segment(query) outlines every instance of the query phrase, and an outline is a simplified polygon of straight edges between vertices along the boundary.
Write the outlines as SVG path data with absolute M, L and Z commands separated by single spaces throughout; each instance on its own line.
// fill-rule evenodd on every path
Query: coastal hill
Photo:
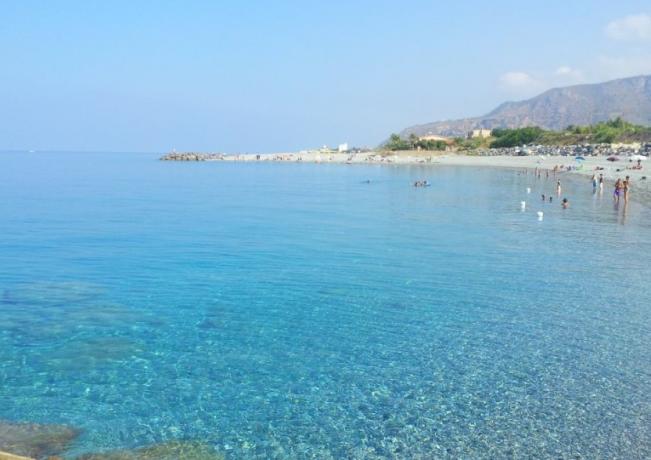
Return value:
M 570 125 L 586 126 L 620 117 L 629 122 L 647 126 L 651 125 L 651 75 L 620 79 L 596 84 L 585 84 L 551 89 L 531 99 L 514 102 L 505 102 L 485 116 L 455 120 L 442 121 L 413 126 L 402 131 L 400 135 L 405 138 L 412 134 L 419 136 L 430 134 L 452 137 L 464 136 L 473 129 L 516 128 L 531 126 L 536 126 L 549 130 L 561 130 Z

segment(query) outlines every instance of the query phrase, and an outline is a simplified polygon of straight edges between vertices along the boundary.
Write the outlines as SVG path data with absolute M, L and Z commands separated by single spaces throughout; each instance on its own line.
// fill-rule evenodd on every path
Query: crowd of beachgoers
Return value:
M 556 180 L 555 188 L 556 194 L 559 198 L 562 196 L 562 186 L 561 179 L 557 178 L 561 172 L 571 172 L 576 169 L 574 165 L 564 166 L 566 165 L 555 165 L 551 170 L 547 169 L 535 168 L 533 172 L 534 176 L 540 179 L 551 179 Z M 617 207 L 622 201 L 627 205 L 631 193 L 632 181 L 630 175 L 626 175 L 624 179 L 618 177 L 613 186 L 613 202 Z M 600 168 L 595 168 L 590 180 L 592 188 L 592 194 L 596 195 L 603 196 L 606 180 Z M 570 208 L 570 203 L 569 198 L 565 197 L 561 200 L 561 207 L 565 209 Z M 554 196 L 542 194 L 541 198 L 543 202 L 549 201 L 551 203 Z M 523 174 L 529 174 L 529 169 L 524 169 Z
M 527 175 L 531 174 L 539 180 L 551 180 L 555 181 L 555 195 L 560 201 L 560 206 L 564 209 L 570 208 L 570 199 L 562 194 L 563 189 L 560 177 L 561 173 L 577 171 L 577 167 L 571 164 L 567 165 L 559 164 L 550 169 L 545 169 L 537 167 L 532 171 L 527 168 L 517 173 Z M 618 178 L 613 185 L 613 202 L 617 208 L 622 201 L 627 206 L 631 195 L 632 180 L 630 175 L 626 175 L 624 179 Z M 592 194 L 596 195 L 603 196 L 606 180 L 602 171 L 604 168 L 596 167 L 590 179 L 592 187 Z M 430 182 L 424 178 L 413 182 L 413 187 L 426 187 L 430 186 Z M 554 194 L 548 194 L 542 193 L 541 198 L 543 203 L 553 203 L 554 199 Z M 635 167 L 636 170 L 642 169 L 641 160 L 640 159 Z M 522 200 L 521 205 L 523 211 L 526 206 L 526 202 Z M 542 220 L 543 214 L 539 212 L 539 219 Z M 531 193 L 531 188 L 527 188 L 527 193 Z

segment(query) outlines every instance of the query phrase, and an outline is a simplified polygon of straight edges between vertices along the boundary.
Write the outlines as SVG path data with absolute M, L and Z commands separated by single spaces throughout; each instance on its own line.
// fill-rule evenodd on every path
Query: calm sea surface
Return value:
M 175 439 L 202 439 L 232 458 L 650 458 L 651 444 L 651 211 L 635 202 L 615 210 L 609 192 L 593 197 L 588 179 L 560 177 L 572 208 L 563 211 L 556 196 L 552 204 L 540 202 L 540 194 L 554 192 L 553 181 L 500 169 L 281 164 L 171 163 L 146 154 L 0 153 L 0 420 L 68 424 L 84 431 L 67 455 L 147 445 Z M 429 179 L 433 187 L 413 188 L 415 179 Z

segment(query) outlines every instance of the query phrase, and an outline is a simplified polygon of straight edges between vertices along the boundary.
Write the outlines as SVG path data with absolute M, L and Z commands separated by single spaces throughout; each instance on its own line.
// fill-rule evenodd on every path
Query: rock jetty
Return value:
M 167 154 L 160 158 L 161 161 L 201 161 L 220 160 L 224 160 L 224 154 L 218 153 L 211 153 L 189 152 L 173 152 Z

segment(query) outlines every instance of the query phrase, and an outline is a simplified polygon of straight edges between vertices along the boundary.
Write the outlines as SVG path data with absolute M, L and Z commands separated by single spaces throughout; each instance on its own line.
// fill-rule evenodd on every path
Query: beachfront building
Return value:
M 449 144 L 453 142 L 453 140 L 447 137 L 431 134 L 426 134 L 428 135 L 420 136 L 418 139 L 422 141 L 441 141 L 447 143 L 445 144 Z
M 429 133 L 426 135 L 417 137 L 419 141 L 430 142 L 441 142 L 445 144 L 445 148 L 443 150 L 447 151 L 451 151 L 453 149 L 454 139 L 450 138 L 439 135 Z M 417 150 L 421 150 L 421 146 L 418 146 Z
M 345 153 L 349 151 L 348 143 L 338 144 L 338 152 L 341 153 Z
M 491 136 L 491 134 L 492 130 L 488 129 L 475 129 L 473 130 L 468 132 L 467 138 L 471 139 L 474 138 L 487 138 Z

